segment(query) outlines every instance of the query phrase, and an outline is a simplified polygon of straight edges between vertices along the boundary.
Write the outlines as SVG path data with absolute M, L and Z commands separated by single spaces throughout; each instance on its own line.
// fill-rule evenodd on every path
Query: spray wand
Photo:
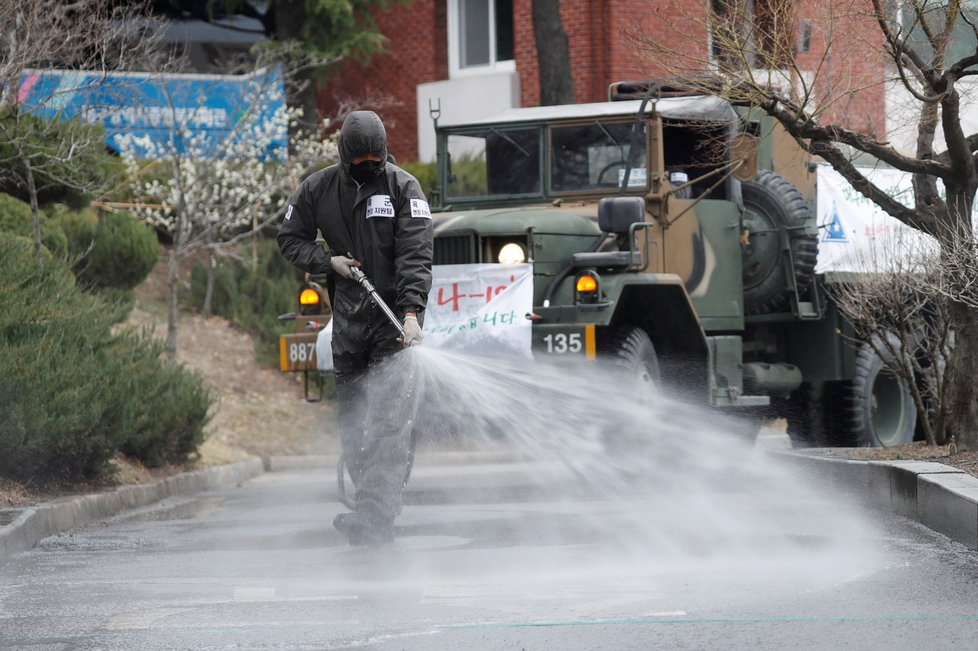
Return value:
M 403 326 L 394 313 L 386 303 L 379 295 L 370 281 L 362 271 L 357 267 L 350 266 L 353 279 L 360 284 L 363 289 L 367 292 L 371 299 L 381 310 L 388 318 L 398 331 L 403 339 L 405 335 Z

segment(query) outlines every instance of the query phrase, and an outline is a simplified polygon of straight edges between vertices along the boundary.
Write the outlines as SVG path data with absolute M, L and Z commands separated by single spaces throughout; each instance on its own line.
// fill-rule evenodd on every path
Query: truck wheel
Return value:
M 786 228 L 801 226 L 813 219 L 811 210 L 802 194 L 784 178 L 768 170 L 760 170 L 752 181 L 742 183 L 742 196 L 744 205 L 743 226 L 748 232 L 748 242 L 743 248 L 743 280 L 744 308 L 746 314 L 765 314 L 779 311 L 787 305 L 789 294 L 788 280 L 784 257 L 786 253 L 781 246 L 781 232 Z M 790 246 L 798 294 L 804 293 L 813 278 L 818 246 L 817 236 L 788 231 Z
M 854 379 L 848 385 L 847 407 L 849 423 L 847 445 L 875 447 L 891 447 L 911 443 L 914 438 L 917 413 L 910 389 L 905 379 L 898 376 L 888 369 L 884 362 L 868 343 L 860 345 L 856 355 Z
M 661 379 L 658 358 L 653 345 L 646 331 L 636 326 L 629 326 L 619 330 L 616 334 L 611 345 L 611 355 L 614 365 L 630 374 L 643 386 L 643 393 L 651 396 L 657 393 Z
M 639 327 L 627 326 L 618 330 L 607 344 L 604 355 L 613 372 L 618 373 L 630 385 L 627 389 L 630 396 L 634 390 L 640 404 L 651 406 L 659 392 L 660 374 L 658 359 L 653 345 L 647 333 Z M 643 423 L 638 422 L 633 413 L 608 414 L 609 420 L 601 425 L 600 434 L 604 457 L 602 461 L 603 467 L 615 470 L 619 478 L 633 480 L 642 477 L 647 469 L 642 461 L 652 454 L 650 435 Z

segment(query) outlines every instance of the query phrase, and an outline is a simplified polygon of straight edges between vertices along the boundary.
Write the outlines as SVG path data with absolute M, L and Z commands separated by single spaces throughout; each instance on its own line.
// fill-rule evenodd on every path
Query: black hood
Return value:
M 377 154 L 381 159 L 381 170 L 385 167 L 387 159 L 387 139 L 385 127 L 377 114 L 371 111 L 354 111 L 346 117 L 342 126 L 339 139 L 339 151 L 340 165 L 345 178 L 350 179 L 350 164 L 355 157 L 371 154 Z

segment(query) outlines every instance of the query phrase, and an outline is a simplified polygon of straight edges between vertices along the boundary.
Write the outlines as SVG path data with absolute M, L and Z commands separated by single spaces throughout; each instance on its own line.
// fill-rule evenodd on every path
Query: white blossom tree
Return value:
M 256 87 L 242 99 L 235 123 L 218 136 L 189 128 L 194 113 L 186 114 L 183 123 L 170 116 L 170 140 L 163 143 L 144 137 L 120 137 L 120 148 L 129 169 L 131 194 L 137 199 L 132 208 L 139 217 L 172 238 L 168 261 L 167 306 L 168 319 L 166 350 L 172 360 L 176 351 L 178 283 L 181 261 L 204 247 L 212 257 L 224 247 L 251 236 L 279 218 L 288 195 L 301 177 L 316 166 L 334 161 L 337 155 L 335 140 L 303 135 L 296 136 L 297 140 L 287 144 L 287 134 L 295 113 L 283 105 L 271 113 L 263 112 L 262 106 L 277 99 L 278 90 L 262 85 Z

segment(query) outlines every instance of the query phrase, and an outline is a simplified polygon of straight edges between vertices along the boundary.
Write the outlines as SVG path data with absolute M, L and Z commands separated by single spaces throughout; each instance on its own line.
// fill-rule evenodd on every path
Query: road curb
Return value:
M 98 493 L 60 498 L 40 505 L 29 507 L 0 509 L 0 566 L 18 553 L 32 548 L 43 538 L 131 509 L 142 507 L 172 496 L 192 494 L 200 491 L 239 484 L 260 474 L 265 470 L 261 458 L 254 457 L 239 462 L 181 473 L 147 484 L 121 486 Z
M 921 461 L 877 461 L 845 459 L 833 455 L 838 453 L 830 449 L 811 449 L 807 450 L 781 450 L 773 452 L 779 457 L 816 472 L 818 477 L 834 483 L 849 491 L 867 506 L 895 513 L 916 521 L 973 549 L 978 550 L 978 478 L 941 463 Z

